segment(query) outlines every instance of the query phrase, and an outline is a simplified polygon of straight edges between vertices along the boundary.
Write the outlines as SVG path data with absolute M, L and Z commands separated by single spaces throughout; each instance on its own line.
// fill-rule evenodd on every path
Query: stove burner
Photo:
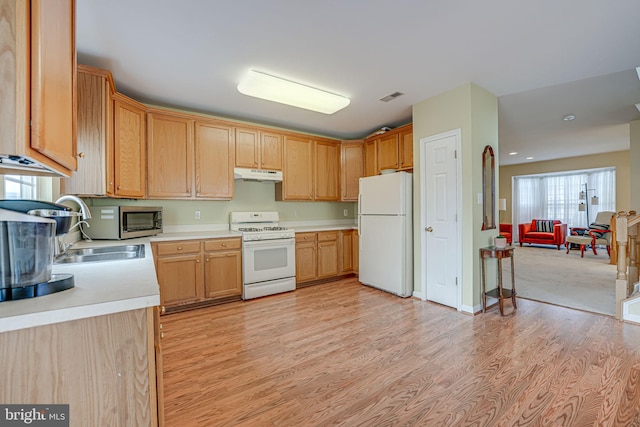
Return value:
M 237 229 L 239 230 L 237 231 L 248 232 L 258 232 L 263 230 L 262 228 L 252 227 L 242 227 Z
M 287 228 L 286 227 L 278 226 L 271 226 L 269 227 L 264 227 L 263 230 L 268 231 L 280 231 L 287 230 Z

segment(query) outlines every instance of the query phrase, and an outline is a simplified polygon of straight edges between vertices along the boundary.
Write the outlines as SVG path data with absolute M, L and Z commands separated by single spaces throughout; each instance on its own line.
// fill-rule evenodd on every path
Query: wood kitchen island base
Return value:
M 7 332 L 0 334 L 0 359 L 4 367 L 0 370 L 0 402 L 4 404 L 69 404 L 70 426 L 158 426 L 153 321 L 153 308 L 134 310 Z

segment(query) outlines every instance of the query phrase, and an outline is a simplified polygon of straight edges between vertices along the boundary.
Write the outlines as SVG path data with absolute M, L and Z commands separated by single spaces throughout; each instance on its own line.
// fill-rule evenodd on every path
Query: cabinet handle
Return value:
M 161 306 L 161 311 L 160 309 L 161 314 L 165 314 L 166 312 L 166 308 L 165 306 Z
M 180 247 L 177 247 L 177 250 L 182 250 L 182 247 L 178 246 Z
M 83 152 L 79 152 L 81 153 L 78 153 L 77 157 L 82 158 L 86 157 L 85 156 L 85 153 Z
M 197 258 L 196 263 L 200 263 L 200 260 L 198 259 Z
M 209 262 L 210 259 L 205 259 L 206 262 Z
M 162 330 L 163 329 L 163 325 L 161 322 L 159 325 L 159 329 Z
M 164 332 L 161 332 L 160 335 L 160 339 L 163 339 L 164 337 Z
M 120 190 L 123 188 L 121 186 L 117 186 L 117 189 Z
M 226 243 L 222 243 L 221 245 L 222 247 L 226 247 L 227 246 Z

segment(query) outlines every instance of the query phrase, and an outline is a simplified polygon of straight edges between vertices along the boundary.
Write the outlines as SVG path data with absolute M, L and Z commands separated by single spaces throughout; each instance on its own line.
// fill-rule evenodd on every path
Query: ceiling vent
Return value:
M 399 92 L 395 92 L 393 93 L 388 95 L 380 99 L 380 101 L 387 102 L 391 101 L 405 94 L 400 92 Z

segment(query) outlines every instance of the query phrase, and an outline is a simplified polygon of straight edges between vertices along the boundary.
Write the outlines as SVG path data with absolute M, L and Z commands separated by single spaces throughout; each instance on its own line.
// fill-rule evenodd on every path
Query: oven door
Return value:
M 286 278 L 295 276 L 295 238 L 283 239 L 243 242 L 243 280 L 244 284 L 263 282 L 271 280 Z

